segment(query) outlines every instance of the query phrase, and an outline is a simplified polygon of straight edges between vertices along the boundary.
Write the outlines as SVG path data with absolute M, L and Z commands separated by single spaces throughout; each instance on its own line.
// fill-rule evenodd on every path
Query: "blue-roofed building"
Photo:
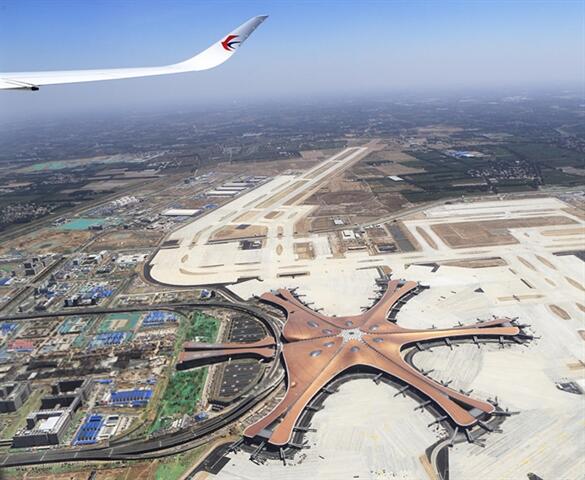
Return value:
M 112 384 L 113 382 L 113 380 L 111 379 L 106 378 L 102 379 L 95 379 L 95 382 L 99 384 Z
M 141 407 L 146 406 L 152 395 L 152 389 L 135 389 L 133 390 L 120 390 L 111 392 L 109 402 L 113 406 L 122 406 Z
M 142 328 L 156 328 L 161 326 L 167 323 L 173 323 L 177 322 L 177 317 L 173 312 L 161 311 L 152 311 L 147 313 L 142 322 Z
M 18 324 L 17 323 L 7 322 L 4 322 L 0 323 L 0 336 L 7 336 L 13 333 L 17 330 L 18 326 Z
M 98 434 L 104 423 L 104 416 L 97 414 L 91 414 L 86 417 L 84 422 L 79 429 L 73 440 L 72 445 L 87 445 L 96 443 Z
M 107 346 L 118 345 L 124 342 L 131 334 L 128 332 L 106 332 L 95 335 L 92 339 L 89 345 L 89 349 L 94 349 L 103 347 Z

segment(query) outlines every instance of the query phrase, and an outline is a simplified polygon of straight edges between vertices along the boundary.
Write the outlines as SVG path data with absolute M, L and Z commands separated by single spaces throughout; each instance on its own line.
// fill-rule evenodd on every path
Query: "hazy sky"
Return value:
M 0 119 L 42 116 L 48 112 L 63 113 L 180 105 L 243 100 L 377 93 L 399 89 L 417 89 L 421 91 L 494 88 L 577 87 L 585 82 L 585 0 L 524 1 L 499 0 L 373 1 L 281 1 L 74 0 L 0 0 L 0 71 L 14 71 L 145 66 L 170 63 L 188 58 L 217 40 L 251 16 L 268 13 L 270 17 L 231 60 L 219 68 L 205 72 L 166 77 L 41 88 L 39 92 L 0 91 Z

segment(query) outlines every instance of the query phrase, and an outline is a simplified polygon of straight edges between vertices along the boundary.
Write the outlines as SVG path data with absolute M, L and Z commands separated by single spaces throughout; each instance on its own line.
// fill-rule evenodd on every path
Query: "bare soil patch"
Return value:
M 267 219 L 272 219 L 277 218 L 283 214 L 283 212 L 279 211 L 272 211 L 267 214 L 266 214 L 264 218 Z
M 439 249 L 438 248 L 436 243 L 430 236 L 422 227 L 418 226 L 416 228 L 417 231 L 423 238 L 428 245 L 435 250 Z
M 28 251 L 37 255 L 48 253 L 68 253 L 76 250 L 88 241 L 91 237 L 96 235 L 96 232 L 87 231 L 83 230 L 79 231 L 62 231 L 50 229 L 46 229 L 4 243 L 0 246 L 0 254 L 6 253 L 12 249 Z
M 294 228 L 294 233 L 295 235 L 304 236 L 308 234 L 311 230 L 311 223 L 308 218 L 304 218 L 295 223 Z
M 249 211 L 240 215 L 233 220 L 234 224 L 236 222 L 243 222 L 241 223 L 247 222 L 253 219 L 257 214 L 257 212 L 253 211 Z
M 266 226 L 241 224 L 239 225 L 230 225 L 222 227 L 211 234 L 210 241 L 227 241 L 254 237 L 252 238 L 265 237 L 268 230 Z
M 151 230 L 143 230 L 139 231 L 120 231 L 110 232 L 103 235 L 88 247 L 92 251 L 110 250 L 131 249 L 135 249 L 151 247 L 155 247 L 161 239 L 164 233 Z
M 569 283 L 574 287 L 580 290 L 585 292 L 585 287 L 579 282 L 569 277 L 565 277 L 565 278 L 567 281 Z
M 444 266 L 450 266 L 464 268 L 485 268 L 505 266 L 509 264 L 501 257 L 492 257 L 490 258 L 464 259 L 443 262 L 439 263 Z
M 534 271 L 538 271 L 537 270 L 532 263 L 522 257 L 519 256 L 518 259 L 523 265 L 530 269 Z
M 569 217 L 561 216 L 550 216 L 548 217 L 533 217 L 513 219 L 499 220 L 476 221 L 453 223 L 436 224 L 431 226 L 432 230 L 448 245 L 453 248 L 464 248 L 482 246 L 502 245 L 518 243 L 517 239 L 509 232 L 509 229 L 516 228 L 524 228 L 539 227 L 553 225 L 564 225 L 577 223 Z
M 574 207 L 570 207 L 562 210 L 564 211 L 581 219 L 581 220 L 585 220 L 585 210 L 581 208 Z
M 294 252 L 297 256 L 299 260 L 311 260 L 315 258 L 313 246 L 312 242 L 299 242 L 293 244 Z
M 563 320 L 570 320 L 571 318 L 570 314 L 566 311 L 557 305 L 552 304 L 548 306 L 551 311 L 558 317 Z
M 558 270 L 557 269 L 550 261 L 543 257 L 538 255 L 536 255 L 536 258 L 543 264 L 549 268 L 554 270 Z
M 558 236 L 581 235 L 585 235 L 585 225 L 580 227 L 565 229 L 547 230 L 540 233 L 544 236 Z

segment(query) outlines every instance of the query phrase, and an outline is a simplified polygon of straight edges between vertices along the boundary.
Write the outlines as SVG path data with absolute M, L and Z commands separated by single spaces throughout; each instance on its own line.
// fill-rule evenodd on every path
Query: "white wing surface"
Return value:
M 164 66 L 150 67 L 56 71 L 0 73 L 0 89 L 15 89 L 38 90 L 39 86 L 48 85 L 109 80 L 173 74 L 211 69 L 223 63 L 231 57 L 237 49 L 268 16 L 258 16 L 252 18 L 231 32 L 222 39 L 200 53 L 182 62 Z

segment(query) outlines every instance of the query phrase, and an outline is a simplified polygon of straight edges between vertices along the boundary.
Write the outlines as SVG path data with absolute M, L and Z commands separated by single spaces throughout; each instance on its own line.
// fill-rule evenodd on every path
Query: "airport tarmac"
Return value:
M 457 269 L 458 275 L 485 277 L 483 270 L 496 275 L 486 288 L 491 296 L 499 302 L 515 301 L 514 295 L 522 301 L 546 299 L 555 305 L 554 287 L 567 287 L 569 291 L 583 286 L 583 273 L 573 261 L 554 254 L 579 249 L 585 242 L 585 222 L 569 210 L 567 204 L 555 198 L 495 201 L 446 205 L 428 209 L 414 219 L 404 221 L 405 226 L 420 245 L 420 251 L 416 252 L 370 255 L 366 250 L 348 251 L 341 256 L 333 254 L 328 234 L 295 235 L 295 224 L 309 214 L 313 206 L 300 204 L 299 200 L 337 172 L 346 168 L 367 153 L 368 147 L 354 147 L 340 152 L 301 175 L 282 175 L 175 231 L 168 240 L 176 241 L 178 247 L 162 248 L 151 261 L 151 274 L 154 279 L 166 284 L 181 286 L 196 286 L 214 284 L 231 284 L 229 288 L 245 299 L 274 288 L 296 287 L 327 314 L 356 314 L 367 304 L 375 289 L 374 279 L 379 275 L 377 267 L 388 266 L 395 275 L 421 281 L 427 276 L 413 264 L 500 258 L 509 265 L 499 269 Z M 456 223 L 470 225 L 468 229 L 454 232 L 473 235 L 475 221 L 479 224 L 487 219 L 506 222 L 511 228 L 499 228 L 508 243 L 498 244 L 500 237 L 494 240 L 496 244 L 461 248 L 451 248 L 432 227 Z M 241 237 L 261 242 L 261 248 L 243 249 L 237 236 L 239 230 L 246 233 L 248 224 L 263 227 L 258 237 Z M 313 258 L 303 258 L 295 253 L 294 244 L 308 243 L 312 246 Z M 227 227 L 232 227 L 231 240 L 214 242 L 212 234 Z M 516 220 L 521 226 L 538 220 L 543 226 L 523 228 L 512 228 Z M 554 264 L 574 271 L 565 275 Z M 431 279 L 437 283 L 439 275 Z

